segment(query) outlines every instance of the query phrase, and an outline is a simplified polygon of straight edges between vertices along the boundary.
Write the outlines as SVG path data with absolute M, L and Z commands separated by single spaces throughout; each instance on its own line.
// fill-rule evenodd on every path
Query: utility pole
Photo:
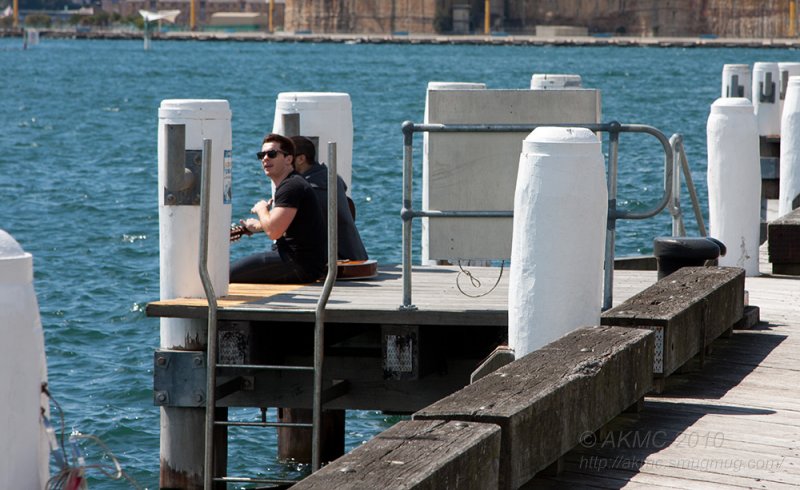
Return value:
M 190 0 L 190 29 L 191 31 L 195 31 L 196 27 L 196 4 L 197 0 Z
M 269 34 L 274 32 L 273 20 L 274 10 L 274 0 L 269 0 L 268 19 Z
M 485 0 L 484 24 L 484 35 L 491 35 L 491 28 L 490 24 L 491 18 L 491 9 L 490 0 Z
M 18 0 L 13 0 L 13 27 L 18 29 L 19 25 L 19 11 Z
M 792 38 L 796 37 L 796 0 L 789 0 L 789 18 L 788 33 L 788 37 Z

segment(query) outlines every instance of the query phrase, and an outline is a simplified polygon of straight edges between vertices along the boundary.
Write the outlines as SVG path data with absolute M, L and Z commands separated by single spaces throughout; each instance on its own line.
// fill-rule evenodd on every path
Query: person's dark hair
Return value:
M 313 142 L 309 138 L 302 136 L 292 136 L 291 139 L 295 147 L 296 156 L 305 155 L 309 164 L 313 165 L 316 160 L 316 149 Z
M 269 142 L 277 143 L 280 147 L 280 149 L 293 157 L 295 156 L 296 152 L 295 146 L 291 139 L 279 134 L 271 133 L 264 137 L 262 145 Z

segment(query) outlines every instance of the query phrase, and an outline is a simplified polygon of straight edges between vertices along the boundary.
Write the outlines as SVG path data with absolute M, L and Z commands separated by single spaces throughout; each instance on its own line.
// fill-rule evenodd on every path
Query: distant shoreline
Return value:
M 543 37 L 527 35 L 514 35 L 498 34 L 488 35 L 378 34 L 340 34 L 326 33 L 312 34 L 206 31 L 197 32 L 183 31 L 152 33 L 151 40 L 235 41 L 265 42 L 375 44 L 487 45 L 516 46 L 582 46 L 657 47 L 676 47 L 761 48 L 794 49 L 800 48 L 800 39 L 779 38 L 773 39 L 738 38 L 674 37 L 579 36 L 575 37 Z M 125 31 L 103 30 L 79 31 L 72 29 L 38 29 L 42 38 L 132 40 L 142 39 L 142 31 Z M 0 37 L 21 37 L 21 31 L 0 30 Z

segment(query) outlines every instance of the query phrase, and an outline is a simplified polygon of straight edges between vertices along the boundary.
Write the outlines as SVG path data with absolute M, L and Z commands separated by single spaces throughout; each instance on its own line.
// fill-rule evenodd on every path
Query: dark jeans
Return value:
M 277 250 L 253 254 L 240 259 L 231 264 L 230 273 L 230 283 L 259 283 L 292 284 L 315 282 L 319 277 L 312 277 L 299 266 L 293 262 L 281 258 Z

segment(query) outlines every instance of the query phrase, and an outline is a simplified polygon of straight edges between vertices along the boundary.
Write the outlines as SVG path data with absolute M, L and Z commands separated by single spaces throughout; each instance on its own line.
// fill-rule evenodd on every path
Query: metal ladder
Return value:
M 199 271 L 208 302 L 207 372 L 205 426 L 204 489 L 211 490 L 215 482 L 233 482 L 275 484 L 292 484 L 295 480 L 287 480 L 241 477 L 214 477 L 214 428 L 222 426 L 312 428 L 312 473 L 321 467 L 321 427 L 323 396 L 324 326 L 326 305 L 337 276 L 337 192 L 328 192 L 328 269 L 322 292 L 316 305 L 314 339 L 314 366 L 217 364 L 217 311 L 218 305 L 208 270 L 208 243 L 210 180 L 210 160 L 212 141 L 204 138 L 203 143 L 200 240 Z M 217 369 L 263 370 L 286 371 L 313 371 L 312 423 L 246 422 L 216 421 L 215 416 L 217 393 Z M 336 152 L 336 143 L 329 143 L 328 189 L 337 189 Z

